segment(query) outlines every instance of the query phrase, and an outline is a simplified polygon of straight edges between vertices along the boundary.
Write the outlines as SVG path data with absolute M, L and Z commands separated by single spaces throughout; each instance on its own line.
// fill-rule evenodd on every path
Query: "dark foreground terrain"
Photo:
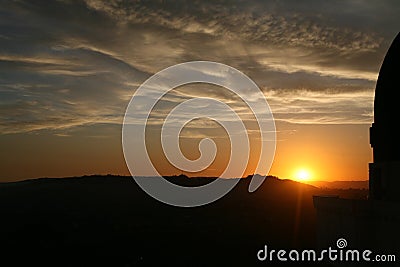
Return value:
M 232 191 L 220 200 L 205 206 L 194 208 L 181 208 L 169 206 L 156 201 L 141 190 L 132 178 L 115 176 L 88 176 L 77 178 L 51 179 L 39 179 L 13 183 L 0 183 L 0 266 L 179 266 L 278 266 L 279 262 L 259 262 L 256 257 L 257 251 L 267 245 L 270 249 L 315 248 L 315 212 L 312 201 L 312 195 L 334 193 L 349 196 L 365 197 L 366 190 L 323 191 L 315 187 L 277 178 L 269 177 L 255 193 L 248 193 L 247 189 L 250 179 L 242 179 Z M 296 263 L 292 266 L 310 266 L 312 265 Z M 321 263 L 317 266 L 329 266 Z

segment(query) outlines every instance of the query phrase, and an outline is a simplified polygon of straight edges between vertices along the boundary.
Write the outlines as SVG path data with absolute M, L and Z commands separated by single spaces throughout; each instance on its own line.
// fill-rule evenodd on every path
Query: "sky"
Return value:
M 122 152 L 121 131 L 125 111 L 130 100 L 139 86 L 156 72 L 175 64 L 196 60 L 214 61 L 229 65 L 243 72 L 259 86 L 268 102 L 275 119 L 277 140 L 275 158 L 269 174 L 283 178 L 296 179 L 295 172 L 304 168 L 314 180 L 368 180 L 368 163 L 372 161 L 372 151 L 369 144 L 369 128 L 373 120 L 373 103 L 376 80 L 385 54 L 400 27 L 400 3 L 396 1 L 150 1 L 91 0 L 27 1 L 2 1 L 0 12 L 0 181 L 13 181 L 41 177 L 61 177 L 100 174 L 129 175 Z M 209 169 L 195 175 L 218 176 L 226 164 L 230 149 L 226 134 L 217 123 L 206 119 L 192 121 L 181 133 L 182 152 L 191 160 L 199 157 L 198 142 L 205 137 L 214 137 L 219 152 Z M 178 88 L 167 95 L 154 112 L 154 117 L 165 118 L 167 109 L 188 98 L 209 96 L 229 104 L 241 112 L 249 131 L 253 127 L 242 102 L 227 90 L 216 86 L 197 85 Z M 159 145 L 160 120 L 154 120 L 148 139 L 152 160 L 161 174 L 181 174 L 178 170 L 166 162 Z M 254 158 L 259 153 L 255 143 L 245 175 L 254 171 Z

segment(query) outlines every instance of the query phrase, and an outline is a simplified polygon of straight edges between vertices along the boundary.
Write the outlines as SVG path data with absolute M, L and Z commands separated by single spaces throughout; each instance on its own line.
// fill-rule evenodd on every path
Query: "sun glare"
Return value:
M 310 171 L 309 171 L 305 169 L 300 169 L 295 172 L 295 176 L 296 180 L 302 181 L 306 181 L 310 180 L 311 176 L 311 175 Z

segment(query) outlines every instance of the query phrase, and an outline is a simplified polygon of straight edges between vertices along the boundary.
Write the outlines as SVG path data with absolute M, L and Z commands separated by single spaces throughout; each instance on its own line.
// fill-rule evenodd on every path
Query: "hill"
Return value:
M 287 180 L 280 180 L 274 177 L 268 177 L 262 186 L 254 193 L 248 193 L 247 189 L 250 179 L 242 179 L 232 191 L 221 199 L 211 204 L 195 208 L 179 208 L 166 205 L 155 200 L 142 191 L 130 177 L 112 176 L 87 176 L 81 177 L 30 180 L 19 182 L 0 184 L 0 212 L 2 216 L 0 227 L 2 261 L 11 262 L 7 266 L 35 265 L 70 266 L 151 266 L 164 264 L 179 266 L 255 266 L 260 264 L 255 255 L 266 243 L 269 247 L 290 249 L 315 247 L 315 212 L 312 201 L 312 194 L 342 194 L 349 191 L 324 191 L 315 187 Z M 200 183 L 205 180 L 191 178 L 191 182 Z M 180 183 L 184 177 L 175 177 Z M 169 180 L 174 181 L 174 177 L 169 176 Z
M 364 180 L 360 181 L 331 181 L 333 182 L 325 181 L 311 181 L 303 182 L 320 188 L 341 189 L 368 189 L 369 187 L 369 181 L 367 180 Z

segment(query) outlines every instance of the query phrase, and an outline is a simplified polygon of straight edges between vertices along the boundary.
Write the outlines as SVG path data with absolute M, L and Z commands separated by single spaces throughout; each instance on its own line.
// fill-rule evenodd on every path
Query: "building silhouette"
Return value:
M 367 249 L 373 252 L 370 257 L 372 259 L 367 266 L 400 266 L 400 141 L 397 126 L 398 117 L 400 113 L 400 101 L 397 97 L 397 92 L 400 88 L 400 33 L 398 33 L 387 52 L 381 67 L 376 85 L 374 104 L 374 121 L 370 129 L 370 143 L 373 150 L 373 163 L 369 163 L 369 196 L 367 200 L 357 199 L 344 199 L 337 196 L 314 196 L 314 205 L 317 215 L 317 242 L 319 247 L 323 249 L 330 247 L 337 248 L 336 241 L 341 238 L 347 241 L 346 249 L 357 249 L 361 251 Z M 367 263 L 360 261 L 333 262 L 339 266 L 358 266 Z M 387 261 L 389 254 L 391 262 L 377 262 L 373 255 L 385 255 Z M 391 255 L 395 256 L 395 263 Z
M 371 199 L 379 200 L 400 201 L 400 181 L 399 177 L 400 173 L 400 142 L 399 133 L 397 129 L 397 115 L 400 115 L 399 106 L 398 90 L 400 89 L 400 34 L 398 34 L 388 51 L 382 64 L 376 86 L 374 104 L 374 121 L 370 129 L 370 143 L 373 150 L 373 162 L 369 165 L 370 174 L 369 178 L 370 186 L 370 195 Z

